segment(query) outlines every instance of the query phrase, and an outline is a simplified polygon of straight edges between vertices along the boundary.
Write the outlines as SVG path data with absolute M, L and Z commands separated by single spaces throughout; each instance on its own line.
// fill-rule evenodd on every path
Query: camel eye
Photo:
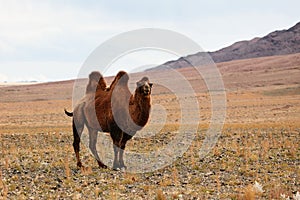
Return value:
M 152 88 L 153 84 L 154 83 L 149 83 L 150 88 Z

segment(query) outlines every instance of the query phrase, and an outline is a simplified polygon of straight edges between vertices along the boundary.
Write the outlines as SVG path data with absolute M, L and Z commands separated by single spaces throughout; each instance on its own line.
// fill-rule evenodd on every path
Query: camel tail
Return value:
M 65 108 L 64 110 L 65 114 L 70 117 L 73 117 L 73 112 L 68 112 Z

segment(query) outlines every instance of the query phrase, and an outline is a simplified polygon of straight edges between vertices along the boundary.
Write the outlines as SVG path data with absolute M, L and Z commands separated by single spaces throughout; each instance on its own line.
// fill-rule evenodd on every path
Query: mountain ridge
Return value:
M 148 70 L 164 69 L 169 67 L 175 69 L 202 64 L 211 63 L 210 57 L 216 63 L 252 58 L 280 55 L 294 54 L 300 52 L 300 21 L 297 24 L 288 29 L 274 31 L 262 37 L 256 37 L 250 40 L 245 40 L 236 42 L 229 46 L 225 47 L 213 52 L 200 52 L 180 58 L 176 60 L 169 61 L 163 64 Z

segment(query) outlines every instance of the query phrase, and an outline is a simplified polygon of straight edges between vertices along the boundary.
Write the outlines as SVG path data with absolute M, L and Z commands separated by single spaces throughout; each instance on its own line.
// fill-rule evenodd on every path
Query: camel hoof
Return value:
M 127 166 L 124 165 L 120 167 L 122 171 L 123 170 L 127 170 Z
M 99 161 L 97 161 L 99 166 L 99 168 L 107 169 L 107 166 L 101 162 Z
M 119 171 L 121 168 L 120 164 L 118 162 L 114 162 L 113 165 L 113 167 L 112 168 L 117 171 Z
M 103 165 L 99 166 L 99 168 L 107 169 L 108 167 L 106 165 Z
M 82 163 L 81 162 L 77 162 L 77 166 L 79 169 L 83 167 Z

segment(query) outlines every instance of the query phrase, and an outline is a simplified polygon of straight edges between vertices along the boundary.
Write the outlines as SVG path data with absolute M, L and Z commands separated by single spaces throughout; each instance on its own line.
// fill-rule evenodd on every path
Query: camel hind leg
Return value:
M 89 129 L 89 147 L 92 153 L 96 159 L 100 168 L 107 168 L 107 166 L 102 162 L 101 161 L 96 148 L 97 138 L 98 132 L 97 130 Z
M 81 163 L 79 155 L 80 147 L 80 138 L 84 127 L 83 125 L 77 126 L 76 125 L 74 120 L 74 118 L 72 122 L 73 136 L 74 137 L 73 146 L 77 162 L 77 167 L 81 168 L 82 167 L 82 163 Z

